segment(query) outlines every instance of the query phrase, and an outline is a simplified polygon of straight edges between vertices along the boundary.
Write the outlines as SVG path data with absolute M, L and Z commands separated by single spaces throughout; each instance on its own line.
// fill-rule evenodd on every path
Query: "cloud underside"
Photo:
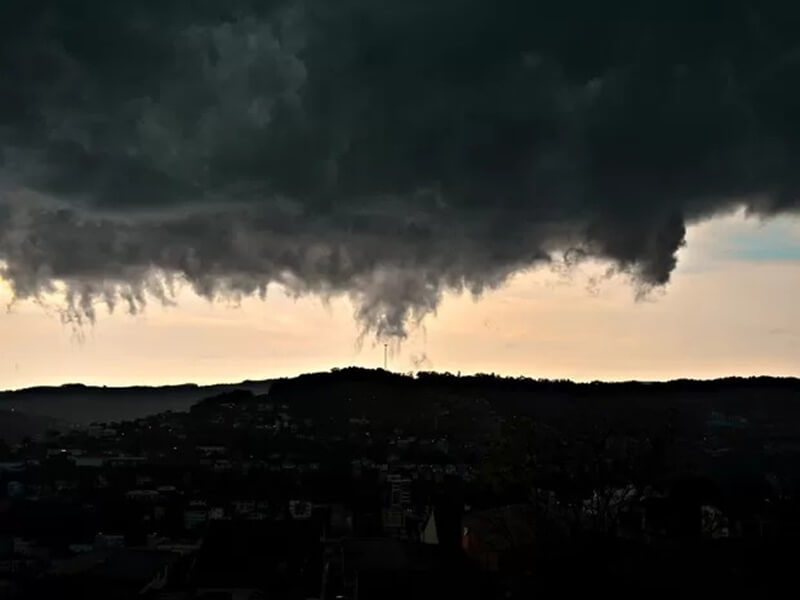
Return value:
M 363 0 L 287 2 L 158 2 L 9 0 L 0 7 L 0 261 L 17 297 L 39 297 L 63 281 L 72 316 L 93 320 L 97 302 L 140 310 L 149 295 L 168 303 L 175 278 L 188 280 L 203 296 L 262 294 L 275 282 L 298 294 L 351 295 L 365 333 L 403 337 L 408 323 L 434 311 L 445 289 L 481 291 L 501 284 L 512 274 L 558 255 L 570 261 L 606 258 L 643 288 L 667 284 L 688 224 L 745 204 L 752 213 L 769 215 L 797 209 L 800 84 L 800 48 L 795 47 L 798 16 L 792 5 L 672 2 L 656 8 L 637 2 L 560 2 L 413 0 L 388 4 Z

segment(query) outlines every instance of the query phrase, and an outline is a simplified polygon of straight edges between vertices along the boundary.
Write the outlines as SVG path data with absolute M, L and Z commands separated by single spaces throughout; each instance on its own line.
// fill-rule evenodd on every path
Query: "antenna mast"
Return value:
M 386 342 L 384 345 L 384 370 L 388 370 L 388 345 Z

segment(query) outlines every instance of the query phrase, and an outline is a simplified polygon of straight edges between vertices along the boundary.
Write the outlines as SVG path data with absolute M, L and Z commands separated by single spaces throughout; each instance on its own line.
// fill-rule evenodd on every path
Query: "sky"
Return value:
M 800 11 L 792 2 L 639 1 L 418 0 L 382 4 L 369 0 L 161 0 L 7 0 L 0 5 L 0 277 L 11 311 L 3 317 L 2 387 L 69 381 L 99 383 L 234 380 L 352 364 L 381 364 L 383 344 L 392 346 L 392 368 L 485 371 L 555 377 L 620 379 L 794 372 L 794 326 L 791 319 L 800 189 L 800 52 L 796 43 Z
M 477 299 L 468 294 L 447 294 L 435 315 L 429 315 L 401 344 L 392 344 L 388 366 L 396 371 L 439 370 L 590 380 L 661 379 L 755 374 L 800 375 L 800 331 L 795 304 L 800 278 L 800 220 L 785 217 L 761 222 L 739 212 L 691 227 L 670 285 L 644 299 L 637 299 L 629 281 L 619 275 L 604 279 L 607 264 L 587 264 L 568 271 L 542 267 L 516 275 L 508 284 Z M 227 382 L 284 376 L 350 365 L 382 367 L 383 345 L 367 338 L 359 345 L 353 304 L 344 296 L 325 303 L 314 297 L 294 298 L 277 289 L 264 299 L 250 298 L 238 303 L 212 303 L 194 294 L 187 286 L 171 308 L 155 305 L 134 316 L 121 311 L 78 329 L 62 323 L 58 314 L 29 301 L 16 303 L 0 320 L 2 355 L 0 376 L 4 389 L 75 381 L 105 385 Z M 0 294 L 5 303 L 11 298 L 7 284 Z

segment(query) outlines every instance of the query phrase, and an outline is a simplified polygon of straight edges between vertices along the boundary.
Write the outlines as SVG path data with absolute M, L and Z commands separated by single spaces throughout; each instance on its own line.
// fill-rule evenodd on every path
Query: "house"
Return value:
M 102 467 L 104 463 L 104 459 L 102 457 L 80 456 L 75 459 L 75 466 L 79 468 L 85 468 L 98 469 Z
M 405 519 L 405 511 L 402 509 L 388 507 L 382 510 L 382 524 L 384 532 L 390 535 L 399 535 L 404 530 L 406 522 Z
M 126 499 L 135 502 L 150 504 L 157 502 L 161 497 L 157 490 L 147 489 L 138 489 L 134 490 L 131 490 L 126 493 Z
M 298 500 L 293 500 L 289 502 L 289 512 L 293 519 L 309 519 L 312 515 L 312 505 L 310 502 Z
M 208 512 L 208 519 L 216 521 L 218 520 L 222 520 L 226 518 L 225 509 L 222 507 L 212 507 Z
M 465 554 L 485 571 L 497 571 L 501 569 L 505 571 L 520 570 L 527 571 L 537 537 L 535 510 L 532 505 L 512 505 L 504 507 L 467 513 L 462 520 L 462 548 Z
M 411 503 L 411 480 L 400 475 L 393 474 L 388 476 L 386 480 L 389 486 L 389 497 L 387 503 L 389 507 L 398 508 L 405 508 Z
M 49 458 L 54 457 L 64 456 L 66 457 L 71 456 L 68 450 L 63 448 L 48 448 L 45 455 Z
M 208 521 L 208 506 L 203 502 L 191 502 L 188 508 L 184 512 L 184 528 L 190 531 L 196 529 Z
M 420 536 L 420 541 L 425 544 L 438 545 L 439 541 L 438 532 L 435 515 L 435 511 L 431 510 L 428 517 L 423 526 Z
M 218 473 L 231 471 L 233 467 L 232 462 L 226 459 L 218 459 L 213 462 L 213 470 Z
M 24 484 L 18 481 L 10 481 L 7 485 L 7 497 L 13 499 L 25 498 L 26 493 L 26 488 Z
M 353 528 L 353 513 L 351 509 L 342 504 L 333 504 L 329 506 L 328 515 L 328 520 L 327 535 L 332 538 L 343 537 L 352 534 Z
M 94 547 L 97 550 L 106 550 L 120 548 L 124 547 L 125 543 L 124 535 L 118 534 L 105 534 L 101 532 L 95 536 Z
M 112 457 L 105 458 L 105 466 L 110 467 L 134 467 L 139 466 L 147 462 L 147 458 L 139 456 L 116 456 Z
M 232 501 L 232 506 L 235 514 L 240 515 L 248 515 L 253 513 L 256 509 L 256 501 L 249 499 L 246 500 L 242 499 Z
M 703 505 L 701 508 L 701 523 L 703 537 L 714 539 L 726 538 L 730 536 L 730 531 L 728 518 L 718 507 L 711 505 Z
M 90 437 L 99 439 L 103 438 L 107 439 L 116 437 L 117 433 L 115 429 L 106 426 L 101 424 L 91 424 L 88 429 L 87 432 Z
M 706 422 L 707 427 L 711 429 L 734 430 L 748 429 L 749 423 L 746 418 L 736 415 L 730 415 L 722 413 L 718 411 L 712 411 Z
M 153 482 L 152 476 L 142 473 L 137 473 L 135 477 L 136 485 L 140 487 L 150 486 Z
M 204 457 L 209 457 L 224 456 L 227 452 L 227 448 L 223 446 L 201 445 L 195 447 L 197 454 Z

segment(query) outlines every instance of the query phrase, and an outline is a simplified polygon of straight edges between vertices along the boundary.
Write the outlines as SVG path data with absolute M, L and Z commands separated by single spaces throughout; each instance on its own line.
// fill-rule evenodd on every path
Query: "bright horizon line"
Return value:
M 592 379 L 545 377 L 538 377 L 526 374 L 514 374 L 480 371 L 451 371 L 431 369 L 424 369 L 409 371 L 386 369 L 391 374 L 407 376 L 415 376 L 419 373 L 434 373 L 443 375 L 449 374 L 454 376 L 469 377 L 481 375 L 491 375 L 504 379 L 526 379 L 536 381 L 566 381 L 577 384 L 599 383 L 603 384 L 630 383 L 655 384 L 682 381 L 711 382 L 729 379 L 746 379 L 763 378 L 800 380 L 796 374 L 788 374 L 766 373 L 745 375 L 737 374 L 709 377 L 694 377 L 690 376 L 655 379 L 618 378 Z M 66 381 L 59 383 L 50 383 L 0 389 L 0 393 L 5 393 L 46 388 L 61 388 L 73 386 L 80 387 L 113 389 L 140 388 L 198 387 L 202 388 L 220 386 L 233 386 L 241 384 L 266 382 L 297 378 L 304 375 L 331 373 L 336 370 L 355 369 L 374 371 L 383 371 L 383 367 L 368 367 L 360 365 L 349 365 L 341 367 L 331 367 L 327 369 L 305 371 L 271 377 L 214 381 L 212 382 L 187 381 L 156 383 L 117 383 L 109 384 L 74 381 Z

